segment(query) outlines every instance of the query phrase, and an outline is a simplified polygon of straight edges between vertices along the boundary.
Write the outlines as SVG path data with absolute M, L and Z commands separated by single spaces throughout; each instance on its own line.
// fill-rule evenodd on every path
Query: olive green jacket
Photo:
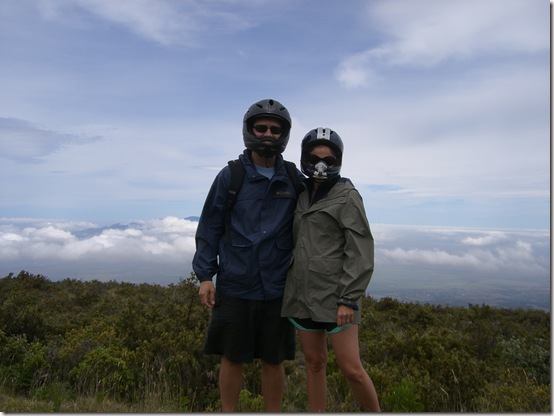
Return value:
M 337 317 L 337 301 L 358 305 L 353 323 L 359 323 L 361 316 L 361 299 L 365 292 L 372 276 L 374 264 L 374 243 L 364 208 L 361 196 L 348 179 L 343 178 L 330 189 L 327 196 L 310 206 L 310 193 L 306 191 L 299 196 L 294 216 L 293 233 L 295 244 L 292 263 L 289 269 L 285 289 L 282 311 L 283 317 L 309 318 L 321 322 L 335 322 Z

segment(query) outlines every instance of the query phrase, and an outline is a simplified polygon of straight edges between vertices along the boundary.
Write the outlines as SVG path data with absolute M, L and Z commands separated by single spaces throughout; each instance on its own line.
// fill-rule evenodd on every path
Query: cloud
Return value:
M 100 227 L 85 223 L 59 223 L 41 220 L 36 222 L 29 220 L 17 222 L 12 219 L 3 219 L 4 225 L 0 225 L 0 262 L 3 266 L 1 272 L 5 274 L 25 270 L 43 274 L 55 279 L 64 277 L 109 279 L 139 281 L 156 280 L 157 276 L 167 283 L 189 274 L 194 247 L 195 222 L 174 217 L 167 217 L 161 219 L 137 222 L 125 225 L 118 224 L 107 227 Z
M 538 273 L 546 273 L 547 269 L 539 264 L 537 264 L 532 252 L 532 246 L 528 243 L 517 240 L 512 246 L 490 250 L 473 250 L 462 253 L 449 252 L 441 249 L 429 250 L 396 248 L 391 250 L 385 249 L 379 252 L 382 256 L 383 262 L 400 262 L 406 265 L 410 264 L 413 265 L 422 264 L 434 266 L 446 266 L 466 269 L 474 269 L 479 272 L 489 272 L 493 271 L 498 272 L 504 270 L 508 271 L 512 273 L 517 270 L 523 273 L 530 273 L 534 275 Z
M 345 142 L 345 153 L 343 171 L 361 190 L 383 191 L 372 200 L 381 199 L 386 191 L 387 203 L 396 205 L 408 200 L 413 203 L 435 199 L 468 201 L 482 206 L 490 201 L 508 201 L 504 213 L 514 209 L 514 197 L 527 201 L 532 197 L 542 204 L 549 199 L 549 173 L 548 62 L 545 54 L 542 66 L 515 62 L 508 67 L 503 65 L 475 70 L 469 74 L 462 74 L 453 82 L 447 82 L 437 74 L 437 82 L 421 89 L 418 83 L 410 86 L 409 91 L 398 96 L 392 93 L 366 105 L 350 105 L 347 110 L 357 115 L 349 125 L 336 127 Z M 496 224 L 471 224 L 490 226 L 505 226 Z
M 194 238 L 197 222 L 171 216 L 166 218 L 100 227 L 88 223 L 58 222 L 42 220 L 4 218 L 0 220 L 0 255 L 1 273 L 17 272 L 21 269 L 43 274 L 51 273 L 53 277 L 68 276 L 78 278 L 109 278 L 124 280 L 130 277 L 143 281 L 153 280 L 154 276 L 165 281 L 173 281 L 179 276 L 186 276 L 192 271 L 191 264 L 195 249 Z M 411 280 L 425 278 L 425 272 L 418 272 L 418 268 L 433 269 L 437 275 L 489 275 L 508 279 L 518 276 L 527 276 L 548 281 L 549 271 L 549 246 L 548 233 L 541 231 L 492 231 L 452 228 L 448 229 L 432 227 L 398 226 L 378 224 L 372 227 L 376 243 L 376 280 L 389 280 L 392 266 L 397 276 L 399 270 L 410 275 Z
M 368 65 L 371 59 L 372 51 L 355 54 L 346 58 L 340 62 L 335 74 L 338 81 L 347 88 L 360 87 L 367 87 L 376 84 L 380 79 L 376 72 Z
M 223 1 L 211 2 L 192 0 L 184 1 L 176 0 L 76 0 L 69 3 L 61 3 L 57 1 L 48 1 L 42 7 L 43 15 L 50 19 L 62 20 L 75 16 L 74 12 L 76 7 L 81 9 L 96 17 L 120 26 L 132 33 L 144 39 L 166 46 L 183 45 L 189 47 L 199 46 L 202 37 L 238 32 L 260 24 L 250 17 L 258 6 L 265 2 L 253 2 L 246 4 L 241 4 L 234 1 Z
M 448 270 L 457 274 L 461 272 L 468 275 L 489 273 L 510 278 L 526 276 L 543 277 L 545 281 L 549 275 L 549 246 L 548 233 L 544 231 L 510 231 L 459 229 L 446 229 L 431 227 L 392 227 L 380 224 L 376 237 L 378 243 L 382 237 L 382 243 L 377 245 L 375 258 L 382 264 L 395 265 L 402 265 L 410 267 L 429 266 L 448 274 Z
M 489 234 L 472 237 L 466 237 L 461 240 L 462 244 L 480 246 L 490 245 L 506 239 L 507 237 L 504 232 L 490 232 Z
M 11 118 L 0 118 L 0 157 L 18 162 L 27 163 L 40 163 L 43 158 L 67 146 L 74 144 L 80 145 L 94 141 L 99 140 L 99 137 L 80 135 L 67 134 L 49 130 L 36 126 L 29 122 L 22 120 Z
M 464 305 L 484 302 L 492 305 L 536 307 L 548 309 L 550 286 L 550 247 L 548 231 L 526 230 L 492 230 L 409 226 L 374 224 L 372 228 L 376 246 L 375 257 L 375 269 L 368 293 L 376 297 L 389 296 L 408 301 L 444 303 Z M 62 222 L 43 219 L 21 218 L 0 218 L 0 277 L 23 270 L 44 275 L 53 280 L 68 278 L 124 281 L 134 283 L 170 284 L 190 275 L 195 247 L 194 237 L 197 225 L 196 221 L 169 216 L 164 218 L 103 226 L 82 222 Z
M 0 113 L 7 117 L 0 138 L 0 158 L 2 162 L 1 215 L 83 219 L 101 222 L 129 222 L 136 218 L 157 218 L 169 215 L 198 215 L 216 172 L 242 151 L 241 119 L 251 102 L 269 95 L 283 101 L 292 112 L 294 129 L 284 157 L 299 163 L 301 139 L 307 130 L 323 124 L 338 131 L 345 142 L 344 176 L 351 178 L 359 189 L 375 222 L 495 227 L 549 228 L 549 57 L 544 46 L 548 27 L 547 3 L 529 2 L 458 2 L 424 1 L 355 1 L 346 5 L 332 0 L 324 1 L 316 9 L 308 2 L 157 0 L 151 1 L 45 0 L 2 3 L 5 65 L 0 66 L 4 82 Z M 374 90 L 348 90 L 329 78 L 342 61 L 345 66 L 343 84 L 377 86 Z
M 548 19 L 540 17 L 549 12 L 545 3 L 531 3 L 526 0 L 505 0 L 501 5 L 496 1 L 470 0 L 462 2 L 442 2 L 434 0 L 420 0 L 416 2 L 407 0 L 371 2 L 368 8 L 369 21 L 368 27 L 379 30 L 384 37 L 389 40 L 363 51 L 351 54 L 339 63 L 335 75 L 338 81 L 347 88 L 371 86 L 379 78 L 378 69 L 402 66 L 426 68 L 435 66 L 447 60 L 465 60 L 482 56 L 515 53 L 529 54 L 549 50 L 548 27 Z
M 138 259 L 146 256 L 154 259 L 160 257 L 166 260 L 180 259 L 186 253 L 191 253 L 194 249 L 194 235 L 196 228 L 196 223 L 174 217 L 167 217 L 162 219 L 134 223 L 123 226 L 78 229 L 72 223 L 61 223 L 41 222 L 24 226 L 6 225 L 0 227 L 0 260 L 7 261 L 27 257 L 34 259 L 44 259 L 66 261 L 78 261 L 87 257 L 91 258 L 108 260 L 119 259 Z

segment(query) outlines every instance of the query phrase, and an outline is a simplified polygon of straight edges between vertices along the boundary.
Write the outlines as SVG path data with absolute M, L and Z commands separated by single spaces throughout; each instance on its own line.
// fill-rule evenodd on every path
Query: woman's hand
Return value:
M 347 306 L 343 305 L 339 305 L 337 315 L 337 325 L 342 326 L 353 322 L 354 314 L 355 311 L 351 308 Z

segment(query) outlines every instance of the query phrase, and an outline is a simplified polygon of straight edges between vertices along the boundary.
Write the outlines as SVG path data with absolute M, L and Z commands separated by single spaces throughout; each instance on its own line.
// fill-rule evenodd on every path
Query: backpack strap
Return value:
M 227 195 L 227 207 L 232 210 L 236 200 L 236 197 L 240 190 L 242 186 L 244 174 L 243 166 L 241 160 L 239 159 L 228 161 L 228 163 L 231 173 L 231 177 L 230 184 Z
M 296 192 L 296 197 L 302 193 L 305 189 L 305 185 L 300 181 L 297 175 L 297 169 L 295 163 L 288 161 L 284 160 L 285 167 L 293 185 L 294 185 Z
M 229 245 L 233 244 L 232 243 L 230 230 L 231 228 L 231 214 L 236 201 L 237 194 L 238 194 L 241 188 L 243 183 L 244 171 L 242 163 L 239 159 L 228 161 L 228 165 L 230 169 L 231 175 L 230 185 L 227 194 L 227 199 L 225 219 L 225 229 L 226 235 Z

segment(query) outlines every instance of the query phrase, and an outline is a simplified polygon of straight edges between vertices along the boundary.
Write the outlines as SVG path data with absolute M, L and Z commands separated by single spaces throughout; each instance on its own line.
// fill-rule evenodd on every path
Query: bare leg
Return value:
M 355 398 L 366 411 L 379 412 L 380 408 L 377 394 L 372 381 L 363 367 L 360 359 L 358 335 L 358 325 L 351 325 L 350 327 L 335 334 L 330 335 L 331 342 L 340 368 L 346 379 L 352 391 Z
M 308 412 L 325 412 L 327 389 L 326 378 L 327 350 L 326 337 L 325 332 L 321 331 L 316 332 L 299 330 L 298 332 L 302 345 L 304 355 L 306 360 L 307 374 Z
M 262 361 L 262 392 L 264 399 L 265 408 L 266 412 L 281 412 L 281 406 L 285 385 L 285 377 L 283 364 L 272 365 Z
M 240 393 L 243 383 L 243 363 L 233 363 L 224 356 L 223 355 L 221 362 L 219 377 L 219 384 L 222 412 L 236 412 Z

